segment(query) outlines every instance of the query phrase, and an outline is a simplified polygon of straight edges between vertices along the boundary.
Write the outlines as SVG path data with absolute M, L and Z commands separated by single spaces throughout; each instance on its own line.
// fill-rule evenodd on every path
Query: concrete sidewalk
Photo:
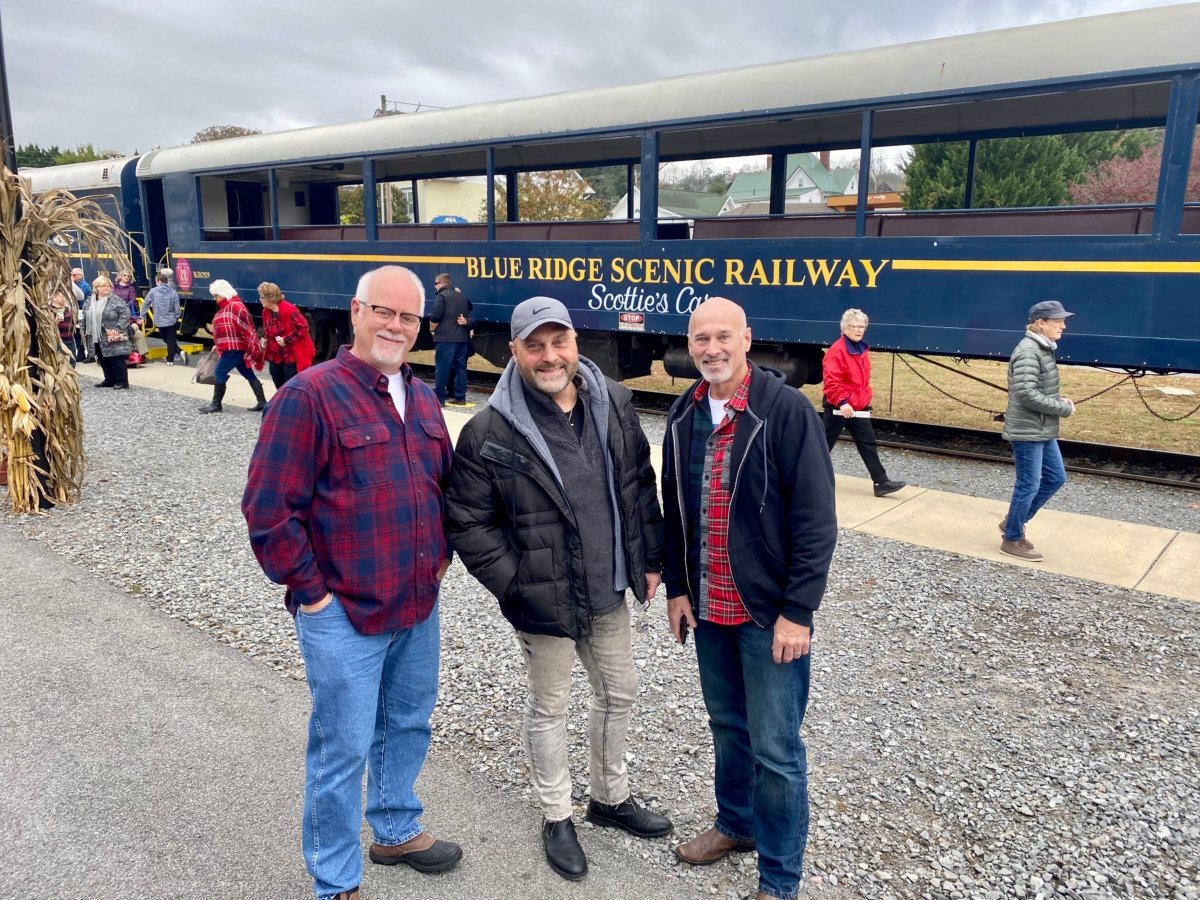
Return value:
M 278 675 L 206 635 L 168 618 L 20 535 L 11 522 L 0 520 L 0 575 L 5 613 L 0 619 L 0 722 L 0 897 L 305 898 L 313 895 L 298 852 L 304 740 L 309 703 L 306 685 Z M 652 868 L 623 847 L 623 835 L 581 828 L 592 870 L 583 882 L 571 886 L 548 869 L 540 849 L 540 815 L 435 753 L 429 758 L 420 785 L 429 831 L 464 844 L 464 860 L 457 870 L 437 877 L 365 863 L 363 900 L 410 897 L 451 898 L 697 898 L 699 887 Z

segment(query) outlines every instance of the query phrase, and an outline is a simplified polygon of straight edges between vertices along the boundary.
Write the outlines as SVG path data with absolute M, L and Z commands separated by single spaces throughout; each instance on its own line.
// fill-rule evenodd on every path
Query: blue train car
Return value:
M 348 337 L 347 302 L 362 271 L 389 261 L 411 267 L 427 283 L 447 271 L 477 304 L 477 350 L 499 365 L 507 358 L 507 323 L 513 304 L 538 293 L 558 297 L 572 310 L 583 351 L 616 378 L 642 375 L 660 358 L 673 373 L 687 373 L 686 317 L 710 296 L 728 296 L 747 308 L 757 357 L 784 370 L 795 384 L 820 379 L 820 349 L 836 337 L 841 311 L 852 306 L 868 310 L 876 349 L 998 359 L 1009 354 L 1033 301 L 1056 297 L 1078 313 L 1061 353 L 1063 362 L 1162 372 L 1200 372 L 1200 206 L 1187 193 L 1200 101 L 1200 4 L 1187 4 L 625 85 L 158 150 L 138 158 L 137 173 L 151 247 L 169 247 L 179 287 L 201 297 L 209 280 L 226 277 L 250 300 L 260 280 L 276 281 L 310 316 L 320 351 L 327 354 Z M 1143 195 L 1121 203 L 982 209 L 973 194 L 978 161 L 1006 139 L 1098 135 L 1115 142 L 1131 129 L 1144 129 L 1162 150 L 1159 178 Z M 947 209 L 874 209 L 867 178 L 859 178 L 849 212 L 794 203 L 795 158 L 827 151 L 854 151 L 859 173 L 884 149 L 963 144 L 966 192 Z M 760 213 L 664 218 L 659 204 L 661 167 L 682 162 L 754 155 L 770 160 L 769 190 Z M 602 221 L 542 221 L 527 212 L 522 180 L 619 166 L 627 188 L 626 205 Z M 478 223 L 432 224 L 437 191 L 472 178 L 486 186 Z M 408 197 L 408 222 L 387 217 L 393 186 Z M 354 190 L 364 198 L 361 217 L 346 214 Z
M 140 186 L 136 176 L 137 157 L 126 157 L 43 168 L 24 168 L 19 173 L 29 178 L 35 194 L 53 188 L 66 189 L 77 197 L 92 199 L 120 226 L 129 239 L 148 250 L 146 260 L 128 241 L 125 249 L 135 268 L 134 274 L 139 286 L 144 287 L 151 282 L 153 269 L 149 262 L 157 258 L 147 243 Z M 111 263 L 103 258 L 95 264 L 79 246 L 73 244 L 70 250 L 73 265 L 84 269 L 86 277 L 91 280 L 99 269 L 112 270 Z

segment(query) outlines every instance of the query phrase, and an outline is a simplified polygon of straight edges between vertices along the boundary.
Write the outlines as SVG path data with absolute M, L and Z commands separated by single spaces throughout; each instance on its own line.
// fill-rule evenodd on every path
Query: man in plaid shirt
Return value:
M 689 322 L 689 352 L 702 376 L 672 405 L 663 449 L 664 571 L 670 629 L 681 643 L 694 629 L 702 692 L 715 742 L 717 819 L 714 826 L 676 848 L 677 857 L 692 865 L 710 865 L 732 852 L 758 851 L 758 898 L 794 898 L 799 890 L 809 819 L 805 748 L 800 732 L 808 698 L 813 615 L 822 599 L 837 535 L 833 473 L 821 423 L 809 401 L 777 372 L 748 362 L 751 334 L 743 309 L 725 298 L 711 298 L 700 305 Z
M 277 392 L 264 416 L 242 503 L 253 551 L 268 578 L 287 587 L 285 602 L 293 616 L 312 698 L 302 830 L 303 855 L 318 899 L 357 900 L 361 874 L 361 790 L 364 765 L 369 766 L 366 816 L 374 835 L 369 858 L 380 865 L 406 864 L 422 873 L 452 868 L 462 856 L 459 845 L 431 837 L 418 822 L 423 810 L 413 788 L 431 742 L 430 717 L 436 700 L 439 663 L 438 589 L 451 557 L 443 526 L 443 493 L 453 456 L 449 437 L 434 392 L 414 377 L 404 358 L 418 335 L 425 299 L 423 285 L 409 269 L 390 265 L 363 275 L 350 308 L 354 339 L 335 359 L 300 373 Z

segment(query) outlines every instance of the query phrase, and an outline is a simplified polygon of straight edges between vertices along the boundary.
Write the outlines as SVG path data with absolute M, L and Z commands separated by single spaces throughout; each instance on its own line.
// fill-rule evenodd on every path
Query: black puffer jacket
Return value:
M 586 551 L 579 524 L 595 511 L 573 508 L 541 450 L 525 435 L 531 426 L 508 402 L 504 388 L 520 391 L 520 377 L 511 361 L 488 408 L 475 415 L 461 431 L 447 493 L 447 535 L 469 571 L 498 598 L 504 617 L 519 631 L 578 639 L 592 633 L 583 557 Z M 644 591 L 644 573 L 662 570 L 662 520 L 648 443 L 631 404 L 631 393 L 581 357 L 580 370 L 597 386 L 606 385 L 609 399 L 607 421 L 608 451 L 615 483 L 628 579 L 636 593 Z

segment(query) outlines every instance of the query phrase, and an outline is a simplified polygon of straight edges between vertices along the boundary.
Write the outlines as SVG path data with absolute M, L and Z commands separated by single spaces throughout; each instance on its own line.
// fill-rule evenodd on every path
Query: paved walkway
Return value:
M 0 583 L 4 584 L 0 637 L 0 897 L 109 898 L 253 898 L 295 900 L 313 895 L 299 855 L 299 821 L 303 782 L 303 749 L 309 703 L 306 687 L 153 610 L 20 535 L 12 522 L 0 519 Z M 455 871 L 437 877 L 366 863 L 364 890 L 369 899 L 422 898 L 653 898 L 697 900 L 697 887 L 651 867 L 621 847 L 622 838 L 607 831 L 582 831 L 592 868 L 586 880 L 569 888 L 543 861 L 539 813 L 477 779 L 444 755 L 432 754 L 419 785 L 430 831 L 462 842 L 465 860 Z

